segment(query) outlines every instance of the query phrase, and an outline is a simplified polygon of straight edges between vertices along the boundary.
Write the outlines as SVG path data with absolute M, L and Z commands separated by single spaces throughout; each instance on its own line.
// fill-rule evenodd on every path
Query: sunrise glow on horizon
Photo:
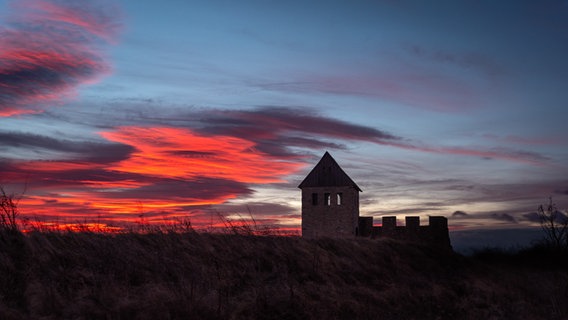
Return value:
M 568 62 L 568 3 L 564 1 L 441 1 L 433 3 L 418 1 L 289 1 L 273 3 L 252 0 L 233 3 L 213 1 L 141 1 L 0 0 L 0 185 L 10 193 L 23 194 L 19 207 L 24 218 L 70 229 L 82 223 L 101 229 L 139 223 L 162 224 L 188 218 L 197 229 L 222 225 L 218 213 L 235 220 L 252 215 L 257 223 L 288 231 L 300 229 L 300 182 L 327 150 L 361 188 L 361 216 L 442 215 L 448 217 L 451 231 L 536 228 L 535 208 L 552 197 L 560 210 L 568 210 Z

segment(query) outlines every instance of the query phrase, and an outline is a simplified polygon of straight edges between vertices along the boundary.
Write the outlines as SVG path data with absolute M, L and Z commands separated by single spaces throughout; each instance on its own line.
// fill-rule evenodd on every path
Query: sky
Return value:
M 212 1 L 0 0 L 0 184 L 9 192 L 22 195 L 19 206 L 22 215 L 31 221 L 60 224 L 89 223 L 112 226 L 136 223 L 169 223 L 189 218 L 194 226 L 205 228 L 219 225 L 219 214 L 232 219 L 253 216 L 257 223 L 296 232 L 301 222 L 300 190 L 296 187 L 327 150 L 361 188 L 361 216 L 397 215 L 402 222 L 404 215 L 445 215 L 456 241 L 478 242 L 472 234 L 493 232 L 496 236 L 537 229 L 536 208 L 551 197 L 561 211 L 568 207 L 568 1 L 251 1 Z

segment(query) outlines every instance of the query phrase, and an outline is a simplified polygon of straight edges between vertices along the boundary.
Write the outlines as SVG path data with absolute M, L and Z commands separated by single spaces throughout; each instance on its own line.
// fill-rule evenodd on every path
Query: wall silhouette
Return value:
M 373 226 L 373 217 L 359 217 L 359 234 L 356 236 L 372 238 L 379 238 L 383 237 L 406 241 L 410 241 L 424 243 L 441 248 L 451 248 L 447 218 L 442 216 L 429 216 L 429 225 L 420 225 L 420 217 L 416 216 L 405 216 L 405 226 L 398 226 L 396 216 L 386 216 L 382 218 L 382 226 Z

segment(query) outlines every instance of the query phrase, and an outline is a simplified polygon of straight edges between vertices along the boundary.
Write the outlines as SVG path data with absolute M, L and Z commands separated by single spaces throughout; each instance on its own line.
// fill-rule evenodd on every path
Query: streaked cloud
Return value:
M 449 218 L 452 225 L 459 229 L 461 227 L 465 226 L 489 224 L 495 225 L 500 224 L 512 225 L 519 224 L 519 220 L 523 221 L 524 220 L 519 213 L 519 217 L 514 216 L 514 213 L 500 212 L 478 212 L 471 214 L 466 213 L 460 210 L 454 212 Z
M 189 180 L 151 177 L 141 174 L 133 174 L 116 172 L 102 168 L 92 169 L 84 168 L 78 169 L 62 163 L 59 168 L 52 169 L 54 163 L 47 163 L 48 169 L 40 167 L 45 163 L 35 163 L 31 166 L 13 167 L 6 177 L 12 182 L 29 183 L 29 190 L 19 204 L 26 217 L 46 221 L 72 222 L 93 221 L 102 217 L 109 223 L 120 224 L 137 222 L 142 214 L 152 222 L 163 222 L 178 216 L 188 216 L 195 210 L 200 211 L 211 205 L 224 203 L 231 199 L 248 195 L 253 192 L 245 184 L 231 180 L 199 177 Z M 199 220 L 193 222 L 200 226 Z
M 470 156 L 490 160 L 494 159 L 538 165 L 543 165 L 551 159 L 536 152 L 512 149 L 505 147 L 491 147 L 493 148 L 481 147 L 475 148 L 438 146 L 423 144 L 416 144 L 412 143 L 389 143 L 389 145 L 405 149 L 425 152 L 430 153 L 439 153 L 453 155 Z
M 8 132 L 0 131 L 0 149 L 6 156 L 11 158 L 18 157 L 18 153 L 26 151 L 30 151 L 34 153 L 36 158 L 41 158 L 44 156 L 49 159 L 51 157 L 62 159 L 80 161 L 88 163 L 109 163 L 125 159 L 129 157 L 134 148 L 125 144 L 111 143 L 104 141 L 96 142 L 92 141 L 61 139 L 43 135 L 26 132 Z
M 503 213 L 494 213 L 490 215 L 491 218 L 500 221 L 510 222 L 513 223 L 517 223 L 517 222 L 516 218 L 509 214 Z
M 256 141 L 259 149 L 275 150 L 275 145 L 287 146 L 312 147 L 319 143 L 321 147 L 338 147 L 342 145 L 329 145 L 328 139 L 335 141 L 355 141 L 370 142 L 405 149 L 430 153 L 469 156 L 486 159 L 495 159 L 541 165 L 547 162 L 549 158 L 538 153 L 534 152 L 501 147 L 488 148 L 484 147 L 440 146 L 420 141 L 413 141 L 377 128 L 355 124 L 314 113 L 308 108 L 291 108 L 281 107 L 261 107 L 251 110 L 228 110 L 204 111 L 195 115 L 201 119 L 203 127 L 197 130 L 209 133 L 226 134 L 242 137 Z M 282 150 L 278 150 L 282 154 L 286 153 Z M 290 139 L 291 134 L 296 140 Z
M 344 142 L 349 141 L 395 141 L 401 138 L 379 129 L 355 124 L 321 115 L 309 108 L 274 106 L 265 106 L 247 110 L 203 110 L 189 116 L 200 118 L 200 123 L 195 124 L 196 130 L 208 134 L 218 134 L 234 136 L 257 142 L 257 149 L 281 157 L 289 157 L 296 158 L 299 156 L 291 151 L 291 148 L 320 148 L 345 149 Z
M 115 114 L 114 119 L 108 123 L 101 122 L 96 125 L 103 128 L 114 128 L 117 124 L 138 127 L 163 127 L 186 128 L 203 135 L 218 135 L 235 137 L 254 142 L 256 150 L 281 158 L 295 159 L 301 161 L 302 156 L 293 149 L 326 149 L 339 150 L 348 149 L 353 142 L 369 142 L 401 149 L 436 154 L 444 154 L 478 158 L 488 160 L 501 160 L 540 166 L 547 165 L 551 160 L 548 156 L 535 151 L 515 148 L 511 146 L 481 144 L 477 145 L 438 145 L 433 141 L 410 139 L 400 134 L 377 127 L 362 125 L 328 116 L 311 107 L 269 106 L 262 106 L 246 109 L 192 108 L 181 108 L 174 106 L 165 106 L 158 102 L 116 102 L 104 111 Z M 72 117 L 57 115 L 65 121 L 80 121 Z M 80 113 L 82 121 L 95 115 Z
M 52 105 L 60 103 L 76 95 L 77 89 L 80 85 L 96 82 L 101 76 L 110 72 L 111 67 L 102 50 L 104 44 L 115 41 L 120 26 L 117 10 L 113 5 L 99 1 L 41 0 L 22 0 L 10 2 L 10 14 L 5 28 L 0 29 L 0 104 L 0 116 L 9 116 L 30 113 L 37 113 Z
M 510 135 L 504 136 L 500 136 L 493 134 L 484 134 L 483 137 L 489 141 L 493 141 L 497 142 L 501 144 L 512 144 L 530 146 L 542 146 L 560 144 L 564 142 L 562 138 L 558 137 L 526 137 Z
M 557 210 L 552 213 L 552 218 L 554 222 L 560 225 L 562 225 L 568 223 L 568 210 L 567 212 L 563 212 L 559 210 Z M 531 222 L 539 223 L 539 224 L 544 222 L 546 225 L 548 222 L 543 221 L 543 217 L 537 212 L 529 212 L 531 213 L 524 214 L 522 217 Z
M 488 56 L 479 52 L 451 52 L 438 49 L 432 49 L 419 45 L 416 44 L 412 45 L 403 46 L 403 50 L 408 54 L 428 62 L 435 62 L 435 63 L 452 65 L 468 71 L 478 72 L 490 77 L 504 74 L 506 71 L 504 66 Z
M 191 179 L 197 177 L 221 178 L 246 183 L 261 183 L 282 182 L 281 177 L 294 173 L 302 166 L 298 163 L 290 162 L 275 158 L 257 150 L 254 142 L 232 136 L 209 136 L 199 135 L 187 129 L 160 127 L 149 128 L 135 127 L 123 127 L 111 132 L 101 132 L 102 136 L 111 141 L 133 146 L 136 150 L 129 159 L 119 162 L 108 168 L 114 171 L 143 174 L 152 176 L 182 179 Z
M 197 227 L 210 221 L 200 221 L 203 211 L 212 205 L 224 203 L 231 199 L 249 195 L 253 192 L 248 185 L 283 182 L 283 178 L 303 167 L 302 163 L 279 158 L 256 150 L 254 142 L 235 137 L 216 135 L 202 135 L 187 129 L 168 127 L 121 127 L 114 130 L 99 133 L 108 141 L 99 143 L 62 140 L 37 135 L 11 132 L 0 135 L 6 147 L 59 151 L 61 160 L 38 160 L 4 159 L 0 174 L 13 185 L 30 182 L 31 191 L 20 204 L 27 217 L 35 215 L 48 220 L 58 219 L 66 222 L 86 220 L 91 221 L 103 214 L 107 223 L 137 222 L 141 213 L 152 222 L 163 222 L 179 216 L 194 214 Z
M 160 222 L 190 214 L 196 226 L 211 224 L 211 215 L 215 210 L 231 215 L 246 215 L 247 210 L 242 201 L 250 199 L 252 209 L 257 212 L 262 223 L 291 225 L 298 222 L 297 212 L 284 203 L 267 203 L 254 197 L 253 185 L 276 184 L 295 189 L 287 180 L 289 176 L 298 174 L 307 169 L 320 154 L 316 150 L 330 149 L 345 152 L 355 143 L 369 143 L 406 150 L 438 154 L 454 154 L 466 157 L 489 158 L 533 164 L 545 162 L 546 158 L 537 154 L 509 149 L 488 150 L 464 147 L 451 148 L 408 139 L 382 129 L 356 124 L 324 115 L 309 108 L 268 106 L 239 110 L 205 108 L 181 109 L 165 109 L 161 114 L 151 104 L 139 109 L 122 108 L 117 110 L 125 113 L 123 121 L 127 126 L 114 126 L 101 121 L 94 137 L 70 139 L 19 131 L 0 131 L 0 149 L 15 155 L 27 149 L 29 158 L 21 157 L 4 158 L 0 174 L 13 184 L 30 182 L 29 194 L 22 202 L 22 209 L 31 216 L 36 215 L 46 219 L 81 220 L 104 215 L 107 223 L 136 222 L 142 213 L 149 221 Z M 424 180 L 408 177 L 424 169 L 419 166 L 386 162 L 379 173 L 364 176 L 366 180 L 389 181 L 385 186 L 378 186 L 381 195 L 408 193 L 416 200 L 377 211 L 373 194 L 364 194 L 362 198 L 363 214 L 375 212 L 377 216 L 388 214 L 434 214 L 477 201 L 509 201 L 522 198 L 527 193 L 552 186 L 531 184 L 509 186 L 484 184 L 455 178 Z M 519 217 L 512 212 L 497 212 L 483 211 L 470 214 L 480 219 L 461 219 L 465 226 L 489 221 L 512 222 Z M 53 121 L 69 121 L 69 118 L 53 118 Z M 432 202 L 433 191 L 441 198 Z M 365 164 L 376 168 L 376 160 Z M 425 187 L 430 190 L 429 196 L 424 194 Z M 41 114 L 44 119 L 49 113 Z

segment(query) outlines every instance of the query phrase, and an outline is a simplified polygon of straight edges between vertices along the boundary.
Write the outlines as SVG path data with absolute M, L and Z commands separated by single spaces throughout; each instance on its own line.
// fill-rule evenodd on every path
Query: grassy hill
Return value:
M 293 237 L 263 237 L 194 233 L 138 233 L 116 234 L 40 232 L 25 235 L 15 232 L 0 232 L 0 319 L 564 319 L 568 318 L 568 264 L 565 257 L 537 250 L 511 255 L 487 251 L 474 257 L 466 257 L 450 252 L 433 250 L 419 245 L 388 240 L 373 241 L 364 239 L 350 240 L 325 239 L 309 240 Z

